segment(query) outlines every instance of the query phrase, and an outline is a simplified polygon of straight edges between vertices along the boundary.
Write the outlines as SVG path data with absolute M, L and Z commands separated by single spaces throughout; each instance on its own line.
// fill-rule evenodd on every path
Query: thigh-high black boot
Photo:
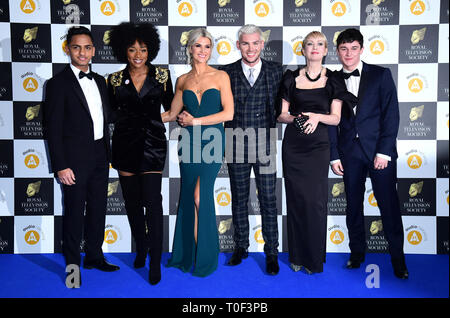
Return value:
M 161 260 L 163 237 L 163 214 L 161 190 L 162 174 L 160 173 L 148 173 L 141 175 L 141 180 L 142 190 L 141 194 L 143 205 L 146 210 L 146 222 L 148 231 L 149 241 L 150 266 L 149 275 L 149 280 L 152 285 L 157 284 L 161 278 Z
M 144 267 L 148 251 L 148 237 L 146 229 L 145 218 L 143 208 L 143 203 L 141 199 L 141 190 L 140 175 L 133 175 L 131 176 L 119 176 L 123 197 L 125 201 L 125 206 L 129 223 L 133 237 L 136 243 L 136 258 L 134 264 L 134 268 L 139 268 Z

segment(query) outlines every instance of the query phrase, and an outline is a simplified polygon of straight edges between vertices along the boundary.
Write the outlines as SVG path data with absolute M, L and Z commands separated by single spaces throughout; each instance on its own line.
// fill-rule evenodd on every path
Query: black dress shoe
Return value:
M 95 268 L 99 270 L 107 272 L 111 272 L 119 270 L 120 268 L 119 266 L 108 263 L 105 258 L 102 258 L 102 259 L 94 261 L 84 261 L 84 268 L 86 269 L 90 269 Z
M 277 275 L 279 271 L 279 267 L 277 255 L 267 255 L 266 258 L 266 270 L 269 275 Z
M 360 267 L 361 263 L 363 263 L 365 258 L 364 254 L 358 253 L 351 253 L 350 258 L 346 265 L 347 268 L 350 269 L 355 269 Z
M 248 256 L 248 252 L 246 249 L 242 248 L 235 248 L 231 257 L 227 264 L 231 266 L 234 266 L 240 264 L 242 261 L 242 259 L 246 259 Z
M 394 274 L 397 278 L 402 279 L 408 279 L 409 275 L 404 258 L 404 257 L 398 259 L 394 258 L 391 259 L 391 262 L 393 266 Z
M 149 275 L 149 281 L 151 285 L 155 285 L 158 284 L 161 279 L 161 260 L 162 250 L 160 249 L 150 249 L 150 254 Z

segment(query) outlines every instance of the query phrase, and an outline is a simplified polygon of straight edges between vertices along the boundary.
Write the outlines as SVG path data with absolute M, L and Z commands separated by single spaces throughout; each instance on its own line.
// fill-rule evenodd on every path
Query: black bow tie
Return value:
M 83 79 L 81 78 L 86 77 L 90 80 L 94 79 L 93 78 L 93 76 L 91 72 L 87 73 L 85 73 L 82 71 L 80 71 L 79 75 L 79 79 Z
M 358 68 L 357 70 L 356 68 L 353 72 L 349 73 L 343 72 L 343 75 L 344 79 L 347 79 L 352 76 L 356 76 L 359 77 L 360 75 Z

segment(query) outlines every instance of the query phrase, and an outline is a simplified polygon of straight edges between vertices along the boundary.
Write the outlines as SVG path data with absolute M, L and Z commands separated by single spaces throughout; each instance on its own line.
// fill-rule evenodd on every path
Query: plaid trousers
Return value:
M 277 255 L 279 246 L 278 237 L 277 211 L 276 204 L 276 173 L 270 174 L 260 173 L 261 167 L 266 164 L 257 163 L 234 163 L 228 164 L 228 171 L 230 179 L 232 198 L 232 211 L 234 231 L 234 237 L 235 247 L 248 249 L 249 245 L 249 230 L 248 207 L 250 184 L 250 176 L 252 167 L 254 172 L 262 220 L 262 231 L 264 242 L 264 252 L 268 255 Z

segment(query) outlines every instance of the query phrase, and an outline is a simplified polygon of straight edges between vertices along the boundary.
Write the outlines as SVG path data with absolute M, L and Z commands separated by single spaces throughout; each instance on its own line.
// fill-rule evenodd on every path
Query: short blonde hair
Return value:
M 196 28 L 198 29 L 194 29 L 189 32 L 188 39 L 186 47 L 187 62 L 192 65 L 192 55 L 190 52 L 191 47 L 193 46 L 200 37 L 205 37 L 209 39 L 211 43 L 211 49 L 212 49 L 214 45 L 214 41 L 212 35 L 205 29 L 207 28 Z
M 304 39 L 303 44 L 305 44 L 308 40 L 312 38 L 316 38 L 323 39 L 325 43 L 325 47 L 327 50 L 328 46 L 328 42 L 326 37 L 322 32 L 318 31 L 313 31 L 309 33 L 308 33 Z

